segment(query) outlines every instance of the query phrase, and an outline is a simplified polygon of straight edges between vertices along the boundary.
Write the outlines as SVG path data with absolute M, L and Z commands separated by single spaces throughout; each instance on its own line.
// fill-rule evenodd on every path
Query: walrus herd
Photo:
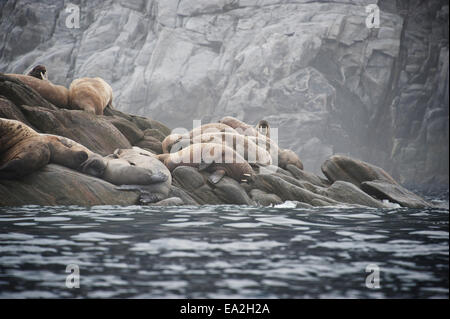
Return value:
M 368 166 L 348 159 L 337 165 L 339 158 L 334 158 L 323 166 L 324 173 L 328 180 L 304 171 L 303 163 L 294 151 L 279 147 L 276 138 L 276 132 L 267 120 L 261 120 L 254 126 L 228 115 L 218 121 L 176 133 L 157 121 L 120 112 L 113 107 L 113 91 L 110 85 L 99 77 L 74 79 L 68 88 L 48 81 L 48 69 L 43 65 L 38 65 L 26 74 L 0 74 L 0 120 L 0 189 L 5 180 L 21 180 L 46 166 L 53 163 L 84 174 L 96 177 L 119 189 L 137 191 L 141 194 L 139 203 L 148 204 L 164 201 L 170 202 L 173 197 L 186 204 L 204 203 L 257 204 L 275 204 L 285 200 L 295 200 L 315 206 L 322 206 L 342 202 L 358 205 L 385 206 L 378 200 L 383 196 L 399 203 L 410 203 L 411 194 L 401 191 L 395 196 L 380 195 L 387 189 L 399 190 L 400 186 L 381 169 L 365 174 Z M 13 102 L 7 99 L 9 89 L 16 84 L 18 92 L 29 90 L 23 95 L 38 96 L 36 104 Z M 98 145 L 95 153 L 80 143 L 88 145 L 89 141 L 76 132 L 78 126 L 82 132 L 107 137 L 108 146 Z M 367 192 L 372 192 L 376 188 L 377 199 L 369 200 Z M 353 172 L 362 177 L 357 184 L 352 176 Z M 123 137 L 125 143 L 119 145 L 115 136 Z M 416 199 L 415 205 L 426 205 Z M 366 193 L 360 190 L 364 185 Z M 48 101 L 50 106 L 42 105 Z M 350 166 L 355 168 L 348 172 Z

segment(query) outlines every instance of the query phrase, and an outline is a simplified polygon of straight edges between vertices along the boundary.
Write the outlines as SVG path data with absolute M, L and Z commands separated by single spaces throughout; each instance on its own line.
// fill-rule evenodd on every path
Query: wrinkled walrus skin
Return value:
M 239 182 L 248 181 L 249 177 L 254 175 L 254 172 L 252 168 L 244 158 L 238 154 L 232 149 L 226 146 L 210 143 L 201 143 L 191 145 L 175 153 L 161 154 L 157 156 L 166 166 L 171 172 L 178 166 L 189 166 L 197 168 L 201 170 L 206 169 L 212 172 L 222 172 Z M 226 160 L 232 161 L 227 164 Z
M 84 172 L 90 171 L 92 175 L 97 176 L 102 175 L 105 165 L 101 160 L 93 168 L 89 165 L 84 165 L 87 160 L 101 157 L 80 144 L 63 137 L 52 135 L 40 134 L 19 121 L 0 118 L 0 179 L 16 179 L 27 175 L 43 167 L 49 163 L 54 163 Z
M 84 78 L 76 79 L 71 84 L 69 88 L 69 104 L 72 109 L 80 109 L 93 114 L 99 115 L 103 115 L 103 112 L 106 107 L 112 104 L 113 94 L 112 88 L 109 84 L 99 77 L 93 78 Z

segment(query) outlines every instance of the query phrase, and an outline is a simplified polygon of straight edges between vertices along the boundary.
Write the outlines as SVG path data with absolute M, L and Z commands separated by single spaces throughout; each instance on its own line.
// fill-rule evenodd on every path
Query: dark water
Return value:
M 428 298 L 449 298 L 449 213 L 447 209 L 422 210 L 400 209 L 364 209 L 326 208 L 311 210 L 288 208 L 265 208 L 230 206 L 216 206 L 169 208 L 139 207 L 48 207 L 29 206 L 17 208 L 0 208 L 0 298 L 130 297 L 139 298 Z M 366 288 L 366 267 L 370 264 L 378 265 L 380 272 L 380 289 Z M 66 267 L 75 263 L 80 269 L 80 288 L 66 288 Z

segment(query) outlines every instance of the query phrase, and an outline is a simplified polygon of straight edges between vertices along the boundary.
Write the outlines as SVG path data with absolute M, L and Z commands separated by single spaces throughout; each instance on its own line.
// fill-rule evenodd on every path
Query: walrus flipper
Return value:
M 151 183 L 161 183 L 167 181 L 168 177 L 167 175 L 162 172 L 157 172 L 152 175 L 151 176 Z
M 0 167 L 0 180 L 3 179 L 15 179 L 20 177 L 24 174 L 20 174 L 24 171 L 22 169 L 23 165 L 20 159 L 15 159 L 13 160 L 8 162 Z
M 217 184 L 225 175 L 225 171 L 223 170 L 216 170 L 208 177 L 208 181 L 212 183 L 213 184 Z

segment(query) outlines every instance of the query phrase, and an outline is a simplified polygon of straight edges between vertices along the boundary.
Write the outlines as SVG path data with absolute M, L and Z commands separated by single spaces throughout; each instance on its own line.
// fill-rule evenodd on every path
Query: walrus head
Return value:
M 99 155 L 95 154 L 94 155 L 90 155 L 88 159 L 86 161 L 81 164 L 81 171 L 85 173 L 92 176 L 99 177 L 103 176 L 107 166 L 107 162 Z
M 48 80 L 48 76 L 47 71 L 45 66 L 41 65 L 38 65 L 34 67 L 27 75 L 32 76 L 39 79 L 44 80 Z
M 256 126 L 257 131 L 261 134 L 265 136 L 270 138 L 270 127 L 268 121 L 264 120 L 260 120 Z

